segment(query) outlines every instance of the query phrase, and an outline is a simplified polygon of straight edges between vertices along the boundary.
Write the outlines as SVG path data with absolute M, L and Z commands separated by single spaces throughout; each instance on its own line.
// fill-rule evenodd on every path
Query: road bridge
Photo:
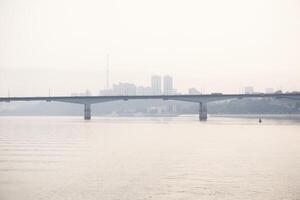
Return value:
M 217 101 L 232 99 L 255 98 L 272 98 L 281 99 L 300 100 L 300 93 L 279 93 L 267 94 L 263 93 L 255 94 L 229 94 L 213 93 L 211 94 L 189 95 L 146 95 L 114 96 L 55 96 L 33 97 L 0 97 L 0 102 L 26 101 L 45 101 L 49 102 L 54 101 L 79 104 L 84 104 L 84 120 L 91 120 L 91 105 L 96 103 L 100 103 L 124 100 L 122 101 L 135 100 L 151 99 L 170 100 L 174 100 L 181 101 L 199 103 L 199 121 L 207 121 L 207 103 Z

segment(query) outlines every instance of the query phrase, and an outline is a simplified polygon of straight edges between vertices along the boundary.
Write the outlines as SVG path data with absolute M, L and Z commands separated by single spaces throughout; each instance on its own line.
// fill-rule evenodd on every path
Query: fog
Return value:
M 105 85 L 106 55 L 110 54 L 110 83 L 125 82 L 131 82 L 140 85 L 150 85 L 150 76 L 154 74 L 165 75 L 171 75 L 174 79 L 174 87 L 183 92 L 192 87 L 209 92 L 237 93 L 245 86 L 253 86 L 255 90 L 262 91 L 268 87 L 290 91 L 299 90 L 300 58 L 300 2 L 296 0 L 256 0 L 250 1 L 230 0 L 226 1 L 218 0 L 209 1 L 173 0 L 122 0 L 83 1 L 75 0 L 55 0 L 49 1 L 39 0 L 0 0 L 0 96 L 7 96 L 8 90 L 11 96 L 30 96 L 47 95 L 50 87 L 52 95 L 68 95 L 72 92 L 79 92 L 89 88 L 96 95 Z

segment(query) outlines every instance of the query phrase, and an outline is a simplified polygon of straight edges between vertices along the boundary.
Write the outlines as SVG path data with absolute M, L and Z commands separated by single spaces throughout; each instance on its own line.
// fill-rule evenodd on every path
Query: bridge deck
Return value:
M 269 94 L 221 94 L 217 94 L 190 95 L 147 95 L 143 96 L 139 95 L 129 96 L 56 96 L 50 97 L 52 96 L 44 97 L 0 97 L 0 102 L 21 101 L 58 101 L 70 103 L 84 104 L 84 120 L 91 120 L 91 104 L 111 101 L 122 100 L 152 99 L 171 100 L 183 101 L 199 103 L 199 121 L 207 121 L 207 110 L 206 103 L 214 101 L 218 101 L 222 100 L 238 98 L 282 98 L 300 100 L 300 93 Z
M 52 101 L 75 100 L 88 100 L 86 99 L 93 100 L 124 100 L 145 99 L 156 99 L 169 100 L 192 99 L 197 98 L 201 99 L 210 98 L 221 98 L 219 99 L 228 98 L 255 98 L 259 97 L 288 98 L 300 98 L 300 93 L 287 93 L 271 94 L 267 94 L 262 93 L 258 94 L 212 94 L 190 95 L 132 95 L 104 96 L 57 96 L 23 97 L 0 97 L 0 102 L 21 101 Z

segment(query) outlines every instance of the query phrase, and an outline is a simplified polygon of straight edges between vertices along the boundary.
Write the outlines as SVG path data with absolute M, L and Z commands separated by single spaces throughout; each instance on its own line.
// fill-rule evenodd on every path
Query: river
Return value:
M 207 122 L 197 122 L 197 116 L 181 116 L 178 117 L 95 117 L 90 121 L 85 121 L 80 117 L 0 117 L 0 200 L 7 200 L 51 200 L 83 200 L 116 200 L 139 200 L 152 199 L 156 200 L 179 199 L 221 199 L 239 200 L 252 199 L 272 199 L 276 200 L 287 199 L 295 200 L 300 198 L 300 120 L 280 118 L 265 118 L 260 125 L 257 118 L 239 117 L 210 117 Z

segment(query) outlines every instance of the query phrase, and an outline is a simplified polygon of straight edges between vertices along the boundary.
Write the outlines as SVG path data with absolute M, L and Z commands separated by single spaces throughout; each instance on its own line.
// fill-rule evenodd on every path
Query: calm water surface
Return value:
M 45 200 L 83 200 L 95 199 L 108 200 L 123 199 L 127 200 L 154 199 L 232 199 L 272 199 L 276 200 L 287 199 L 295 200 L 300 198 L 300 120 L 264 119 L 263 123 L 259 125 L 256 118 L 230 118 L 212 117 L 206 122 L 197 122 L 197 116 L 185 116 L 174 118 L 94 118 L 88 122 L 76 117 L 0 117 L 0 200 L 34 199 Z

